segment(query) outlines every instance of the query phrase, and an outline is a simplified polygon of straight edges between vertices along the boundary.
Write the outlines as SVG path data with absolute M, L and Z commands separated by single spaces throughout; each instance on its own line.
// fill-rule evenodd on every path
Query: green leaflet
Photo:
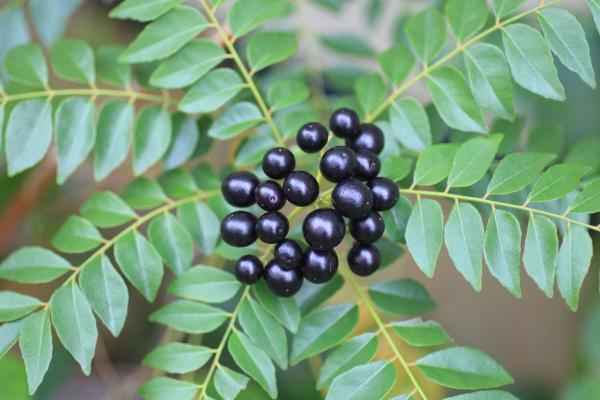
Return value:
M 94 152 L 94 176 L 97 181 L 103 180 L 120 165 L 125 161 L 132 141 L 132 137 L 134 116 L 134 108 L 132 104 L 113 100 L 105 102 L 102 106 L 99 113 Z
M 409 320 L 394 322 L 391 325 L 392 328 L 401 339 L 411 346 L 424 347 L 437 346 L 449 343 L 452 340 L 442 326 L 438 323 L 434 321 L 424 321 L 420 318 L 414 318 Z
M 258 107 L 254 104 L 249 102 L 240 102 L 231 107 L 218 117 L 218 118 L 208 131 L 208 135 L 213 138 L 221 140 L 225 140 L 234 137 L 251 128 L 259 124 L 264 118 Z
M 32 284 L 49 282 L 65 274 L 70 269 L 70 263 L 60 256 L 49 250 L 40 247 L 28 246 L 17 250 L 5 259 L 0 265 L 0 278 L 15 282 Z
M 557 229 L 553 221 L 546 217 L 531 214 L 529 220 L 524 248 L 523 261 L 524 267 L 528 274 L 544 292 L 550 299 L 553 295 L 553 290 L 557 259 L 558 247 Z
M 428 277 L 432 277 L 436 268 L 437 260 L 442 243 L 443 229 L 443 215 L 439 203 L 430 199 L 424 199 L 418 201 L 414 207 L 408 221 L 405 236 L 408 249 L 419 267 Z
M 177 300 L 166 305 L 151 314 L 149 318 L 150 321 L 162 324 L 182 332 L 193 334 L 198 334 L 212 332 L 224 323 L 228 319 L 228 314 L 224 311 L 218 308 L 203 304 L 186 300 Z
M 268 92 L 268 101 L 273 110 L 277 110 L 289 107 L 303 102 L 309 98 L 310 92 L 305 82 L 297 79 L 287 79 L 278 81 L 271 85 Z
M 104 46 L 101 46 L 96 49 L 95 64 L 96 73 L 99 79 L 109 84 L 121 87 L 128 85 L 131 81 L 131 71 L 129 65 L 120 63 L 117 60 L 120 54 L 124 51 L 124 47 L 115 45 L 108 45 Z
M 587 0 L 587 4 L 592 14 L 597 29 L 600 33 L 600 1 L 598 0 Z
M 434 7 L 428 7 L 419 13 L 409 18 L 405 25 L 405 31 L 409 41 L 417 57 L 422 63 L 427 64 L 432 61 L 437 54 L 442 50 L 446 41 L 446 28 L 442 14 Z
M 233 4 L 229 13 L 229 25 L 232 33 L 235 38 L 243 36 L 267 22 L 280 17 L 287 11 L 288 6 L 284 0 L 240 0 Z
M 52 356 L 53 347 L 49 311 L 46 309 L 33 314 L 26 319 L 21 327 L 19 338 L 19 345 L 24 362 L 26 367 L 29 392 L 32 396 L 36 391 L 48 369 Z
M 455 155 L 452 167 L 449 174 L 447 187 L 451 188 L 471 186 L 478 181 L 484 176 L 495 156 L 499 145 L 503 137 L 501 134 L 493 134 L 485 136 L 476 137 L 463 143 L 457 151 Z
M 600 152 L 600 137 L 589 136 L 581 139 L 571 146 L 564 159 L 564 162 L 584 165 L 589 167 L 588 175 L 595 176 L 600 168 L 600 160 L 597 156 L 598 152 Z
M 161 186 L 154 180 L 144 177 L 138 177 L 133 180 L 125 189 L 122 194 L 123 198 L 128 205 L 137 209 L 145 209 L 158 206 L 166 202 L 167 198 Z
M 210 266 L 198 265 L 186 271 L 180 276 L 169 286 L 168 291 L 171 294 L 182 298 L 210 303 L 222 303 L 234 297 L 240 289 L 241 285 L 239 281 L 230 273 Z
M 387 212 L 383 214 L 386 227 L 386 234 L 393 240 L 402 243 L 406 243 L 405 236 L 408 221 L 412 211 L 413 206 L 407 198 L 403 196 L 400 196 L 399 200 L 394 207 Z
M 85 201 L 80 210 L 83 217 L 90 221 L 95 225 L 102 228 L 108 228 L 117 226 L 132 220 L 136 218 L 136 214 L 122 199 L 112 192 L 108 191 L 102 191 L 95 193 Z
M 197 122 L 189 116 L 182 113 L 178 113 L 172 116 L 172 126 L 173 130 L 171 142 L 167 151 L 163 157 L 163 164 L 165 169 L 172 169 L 181 166 L 194 155 L 200 139 L 200 134 Z
M 35 44 L 26 44 L 12 48 L 5 56 L 3 66 L 5 72 L 9 79 L 18 83 L 35 88 L 45 88 L 48 82 L 48 71 L 45 59 L 41 48 Z
M 42 304 L 39 300 L 33 297 L 10 291 L 0 291 L 0 321 L 6 322 L 16 320 L 32 312 Z
M 95 64 L 93 51 L 89 45 L 81 40 L 65 39 L 59 39 L 52 44 L 51 53 L 51 63 L 53 71 L 63 79 L 83 84 L 92 85 L 95 81 Z
M 436 184 L 447 178 L 451 170 L 455 155 L 460 145 L 455 143 L 445 143 L 441 144 L 436 144 L 428 147 L 419 155 L 414 172 L 413 181 L 415 185 L 427 186 Z
M 166 377 L 156 377 L 144 383 L 139 389 L 139 394 L 148 400 L 161 400 L 165 399 L 174 400 L 192 400 L 195 396 L 199 389 L 195 383 L 188 382 Z
M 537 202 L 548 201 L 560 198 L 568 194 L 572 191 L 577 188 L 580 180 L 590 169 L 585 166 L 577 164 L 567 164 L 565 163 L 552 166 L 546 170 L 536 182 L 528 196 L 527 202 Z
M 22 326 L 24 322 L 27 318 L 26 318 L 4 323 L 0 326 L 0 359 L 12 348 L 19 338 Z
M 412 54 L 406 46 L 402 44 L 397 44 L 379 55 L 378 58 L 379 65 L 385 75 L 392 85 L 398 85 L 408 77 L 414 66 L 415 62 L 414 56 Z
M 594 213 L 600 211 L 600 180 L 594 180 L 593 182 L 586 186 L 582 192 L 578 194 L 569 207 L 569 212 L 574 213 Z
M 365 116 L 368 115 L 373 111 L 385 100 L 387 92 L 387 88 L 385 83 L 379 74 L 366 74 L 361 77 L 355 82 L 354 87 L 358 103 Z
M 252 71 L 256 72 L 274 64 L 284 61 L 294 55 L 298 47 L 298 43 L 296 35 L 290 32 L 262 32 L 253 36 L 248 45 L 247 50 L 247 59 Z
M 167 265 L 175 275 L 180 275 L 190 268 L 192 263 L 194 250 L 192 238 L 176 217 L 172 214 L 167 212 L 155 219 L 153 219 L 148 228 L 148 238 L 157 251 L 165 260 Z
M 427 291 L 420 283 L 411 279 L 396 279 L 398 280 L 385 281 L 373 284 L 369 286 L 368 294 L 378 308 L 388 313 L 396 315 L 402 315 L 411 317 L 420 315 L 432 310 L 436 307 L 436 304 Z
M 200 202 L 183 204 L 177 211 L 177 215 L 180 221 L 189 232 L 200 248 L 205 255 L 210 255 L 215 249 L 219 235 L 219 229 L 220 223 L 218 218 L 212 210 L 204 203 Z
M 392 127 L 392 132 L 401 143 L 406 147 L 415 151 L 422 151 L 431 145 L 432 141 L 430 124 L 426 113 L 420 102 L 413 98 L 404 98 L 398 100 L 392 104 L 390 111 L 390 123 Z
M 565 139 L 563 130 L 557 123 L 542 122 L 533 127 L 528 136 L 526 150 L 533 152 L 540 152 L 553 154 L 557 157 L 562 152 Z
M 277 146 L 276 141 L 273 139 L 273 135 L 269 128 L 265 129 L 260 129 L 269 125 L 263 124 L 258 129 L 257 133 L 246 138 L 241 142 L 236 152 L 235 166 L 237 167 L 256 164 L 260 162 L 266 152 L 272 148 Z
M 589 269 L 593 252 L 593 245 L 589 234 L 585 228 L 580 226 L 568 223 L 559 252 L 557 262 L 557 277 L 558 287 L 561 294 L 570 308 L 574 311 L 578 309 L 579 294 L 582 284 Z
M 330 389 L 327 394 L 326 400 L 353 400 L 366 399 L 379 400 L 384 399 L 394 386 L 396 382 L 397 376 L 396 370 L 390 362 L 386 361 L 377 361 L 373 363 L 357 366 L 334 379 Z
M 71 215 L 52 238 L 52 245 L 60 251 L 68 253 L 82 253 L 93 249 L 99 246 L 103 242 L 103 238 L 98 230 L 92 223 L 85 219 L 75 215 Z
M 329 299 L 339 291 L 344 286 L 344 279 L 338 274 L 336 274 L 333 279 L 323 284 L 315 284 L 309 281 L 304 282 L 300 291 L 294 296 L 298 303 L 302 314 L 306 314 L 314 309 Z
M 187 113 L 198 113 L 215 111 L 236 95 L 243 87 L 242 80 L 237 72 L 232 69 L 226 68 L 219 68 L 210 72 L 193 85 L 180 102 L 179 107 L 180 110 Z
M 407 177 L 410 173 L 413 167 L 413 163 L 411 159 L 400 156 L 391 156 L 385 155 L 381 158 L 384 158 L 381 168 L 380 176 L 385 176 L 389 179 L 394 181 L 398 181 L 403 179 Z
M 183 0 L 125 0 L 112 10 L 109 14 L 110 18 L 131 19 L 136 20 L 141 22 L 152 21 L 177 5 L 183 2 Z
M 469 393 L 445 398 L 445 400 L 518 400 L 515 396 L 510 393 L 502 391 L 494 390 L 489 391 L 483 391 L 473 392 Z
M 512 153 L 503 158 L 497 167 L 488 185 L 487 192 L 488 195 L 513 193 L 522 190 L 535 180 L 540 175 L 542 171 L 555 157 L 553 154 L 537 153 Z
M 488 16 L 488 8 L 486 0 L 448 0 L 445 5 L 445 13 L 451 28 L 457 40 L 460 42 L 477 32 L 481 29 L 487 20 Z
M 182 374 L 198 370 L 207 363 L 213 355 L 215 351 L 212 349 L 204 346 L 194 345 L 186 343 L 169 343 L 155 349 L 144 357 L 142 364 L 174 374 Z
M 133 164 L 133 169 L 136 176 L 141 175 L 162 158 L 168 149 L 172 135 L 172 127 L 170 115 L 165 109 L 154 106 L 143 109 L 138 116 L 135 123 L 135 140 Z
M 319 36 L 320 41 L 322 45 L 335 52 L 344 55 L 358 57 L 364 57 L 364 58 L 373 56 L 374 52 L 371 45 L 360 36 L 350 33 L 335 33 L 333 34 L 323 34 Z
M 286 298 L 275 296 L 268 288 L 264 282 L 258 282 L 253 288 L 253 294 L 265 309 L 268 312 L 291 332 L 296 333 L 299 326 L 301 317 L 298 305 L 294 298 Z
M 214 385 L 218 393 L 222 396 L 224 400 L 234 400 L 241 391 L 246 388 L 249 380 L 246 376 L 219 364 L 214 376 Z
M 27 6 L 32 22 L 41 41 L 47 49 L 50 47 L 53 41 L 63 35 L 67 27 L 70 17 L 76 12 L 83 2 L 82 0 L 71 0 L 60 4 L 60 7 L 56 7 L 56 4 L 42 0 L 33 0 Z
M 493 6 L 494 12 L 498 18 L 504 17 L 512 12 L 522 5 L 527 0 L 493 0 Z
M 501 132 L 503 135 L 503 139 L 498 148 L 497 156 L 505 156 L 518 151 L 523 130 L 527 121 L 524 115 L 516 115 L 513 120 L 497 119 L 495 120 L 490 130 L 492 132 Z
M 160 185 L 164 190 L 165 193 L 171 198 L 181 198 L 191 196 L 198 193 L 198 187 L 192 173 L 184 169 L 178 168 L 164 173 L 159 177 L 158 181 Z

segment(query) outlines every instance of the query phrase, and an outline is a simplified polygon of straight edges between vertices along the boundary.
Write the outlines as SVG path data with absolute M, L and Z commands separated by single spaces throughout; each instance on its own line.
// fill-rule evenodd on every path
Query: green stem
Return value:
M 106 89 L 96 88 L 81 88 L 77 89 L 49 89 L 32 92 L 15 94 L 8 94 L 0 93 L 0 104 L 5 104 L 14 101 L 19 101 L 36 98 L 49 98 L 67 96 L 82 96 L 95 97 L 99 96 L 114 97 L 123 97 L 132 100 L 145 100 L 159 103 L 167 105 L 175 104 L 175 102 L 161 95 L 156 95 L 148 93 L 134 91 L 130 89 L 126 90 Z

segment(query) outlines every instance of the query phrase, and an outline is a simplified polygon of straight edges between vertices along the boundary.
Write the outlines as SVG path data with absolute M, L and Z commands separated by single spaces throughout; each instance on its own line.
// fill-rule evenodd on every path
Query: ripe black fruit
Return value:
M 367 185 L 371 190 L 373 194 L 373 209 L 377 211 L 384 211 L 393 207 L 399 199 L 399 190 L 397 185 L 391 180 L 387 178 L 379 177 L 370 181 Z
M 269 288 L 277 295 L 283 297 L 290 297 L 297 293 L 301 288 L 303 281 L 302 273 L 299 268 L 289 269 L 284 269 L 276 260 L 271 260 L 267 265 L 264 271 L 264 277 Z
M 373 124 L 364 123 L 359 126 L 358 133 L 351 139 L 347 140 L 346 144 L 356 151 L 365 150 L 378 154 L 383 150 L 385 141 L 383 133 L 380 128 Z
M 258 178 L 250 172 L 245 171 L 231 172 L 223 181 L 221 187 L 222 192 L 226 201 L 230 204 L 237 207 L 248 207 L 255 203 L 255 190 L 259 182 Z
M 311 248 L 306 251 L 303 257 L 301 271 L 306 279 L 314 283 L 326 283 L 334 277 L 338 267 L 338 259 L 336 253 L 332 250 L 318 250 Z
M 283 191 L 281 187 L 277 182 L 273 181 L 267 181 L 259 184 L 258 185 L 255 190 L 255 195 L 256 203 L 263 209 L 269 211 L 276 211 L 280 209 L 284 206 L 286 200 Z
M 245 211 L 235 211 L 226 216 L 222 221 L 220 230 L 223 240 L 230 245 L 237 247 L 244 247 L 250 245 L 256 240 L 257 236 L 255 229 L 256 223 L 257 221 L 254 215 Z
M 356 133 L 359 126 L 359 118 L 357 114 L 353 110 L 346 108 L 340 108 L 333 112 L 330 118 L 330 128 L 333 133 L 337 136 L 341 138 L 349 138 L 353 137 Z
M 301 261 L 303 256 L 303 252 L 301 247 L 296 241 L 289 239 L 284 239 L 275 246 L 274 251 L 274 256 L 275 260 L 279 263 L 282 268 L 287 269 L 295 268 L 299 267 Z
M 287 236 L 289 229 L 289 224 L 287 218 L 279 212 L 274 211 L 266 213 L 259 217 L 256 223 L 256 232 L 260 240 L 266 243 L 273 244 L 282 240 Z
M 337 182 L 350 178 L 354 174 L 357 167 L 357 157 L 353 150 L 344 146 L 338 146 L 328 150 L 323 156 L 320 162 L 320 169 L 324 177 L 330 181 Z
M 305 239 L 311 247 L 321 250 L 330 250 L 340 244 L 344 237 L 345 233 L 345 225 L 342 217 L 332 209 L 317 209 L 310 213 L 303 222 L 303 235 Z
M 259 258 L 253 255 L 244 255 L 236 262 L 234 272 L 237 279 L 242 283 L 250 285 L 255 283 L 262 277 L 263 271 L 263 265 Z
M 315 201 L 319 193 L 319 186 L 317 180 L 310 174 L 304 171 L 292 171 L 286 178 L 284 182 L 283 188 L 285 196 L 292 204 L 299 206 L 307 206 Z
M 299 147 L 306 153 L 314 153 L 319 151 L 327 144 L 328 138 L 328 131 L 324 126 L 317 122 L 311 122 L 302 126 L 298 131 L 296 140 Z
M 357 219 L 353 219 L 350 221 L 349 228 L 352 237 L 359 242 L 365 244 L 372 244 L 381 238 L 385 230 L 385 224 L 383 219 L 380 214 L 372 210 L 367 216 Z
M 380 254 L 378 249 L 373 244 L 355 244 L 350 250 L 347 257 L 349 268 L 356 274 L 360 276 L 368 276 L 374 273 L 380 267 Z
M 368 181 L 375 178 L 379 173 L 381 169 L 381 162 L 379 158 L 373 153 L 369 151 L 365 150 L 361 150 L 356 152 L 357 162 L 357 166 L 354 177 L 357 179 L 364 181 Z
M 269 150 L 264 156 L 262 162 L 262 169 L 266 175 L 273 179 L 281 179 L 286 177 L 295 167 L 295 157 L 288 149 L 279 147 Z
M 344 216 L 350 218 L 361 218 L 366 216 L 371 211 L 373 204 L 373 196 L 368 187 L 356 179 L 350 178 L 337 184 L 333 190 L 332 195 L 332 202 L 335 209 Z

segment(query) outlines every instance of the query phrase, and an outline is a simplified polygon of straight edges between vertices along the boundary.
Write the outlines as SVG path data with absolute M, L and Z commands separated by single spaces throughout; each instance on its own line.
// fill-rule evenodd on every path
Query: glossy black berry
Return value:
M 354 177 L 357 179 L 364 181 L 368 181 L 374 179 L 379 173 L 381 169 L 381 162 L 379 158 L 373 153 L 369 151 L 365 150 L 361 150 L 356 152 L 357 162 L 357 166 Z
M 350 148 L 343 146 L 338 146 L 328 150 L 323 156 L 320 162 L 320 169 L 324 177 L 328 180 L 334 182 L 339 182 L 353 176 L 357 167 L 357 158 L 355 152 Z
M 255 203 L 255 190 L 259 182 L 258 178 L 250 172 L 244 171 L 239 171 L 237 172 L 233 172 L 226 176 L 222 183 L 221 188 L 225 200 L 230 204 L 237 207 L 248 207 Z
M 372 210 L 367 216 L 357 219 L 352 219 L 349 224 L 349 229 L 353 238 L 359 242 L 365 244 L 372 244 L 381 238 L 385 230 L 385 224 L 383 219 L 380 214 Z
M 235 265 L 234 272 L 237 279 L 242 283 L 250 285 L 255 283 L 262 277 L 263 271 L 263 265 L 259 258 L 253 255 L 246 255 L 237 260 Z
M 367 184 L 373 195 L 373 209 L 376 211 L 384 211 L 393 207 L 399 199 L 399 188 L 393 181 L 387 178 L 380 177 L 372 180 Z
M 337 136 L 341 138 L 349 138 L 354 137 L 359 127 L 359 118 L 357 114 L 353 110 L 346 108 L 340 108 L 333 112 L 330 118 L 330 128 L 333 133 Z
M 339 183 L 334 187 L 331 198 L 335 210 L 344 216 L 350 218 L 361 218 L 366 216 L 371 211 L 373 204 L 373 196 L 370 189 L 366 185 L 354 178 L 350 178 Z
M 269 150 L 264 156 L 262 162 L 262 169 L 266 175 L 273 179 L 284 179 L 288 174 L 294 170 L 295 166 L 295 157 L 288 149 L 279 147 Z
M 334 250 L 318 250 L 311 248 L 305 252 L 302 262 L 301 271 L 305 278 L 311 282 L 319 284 L 327 282 L 334 277 L 338 267 L 338 259 Z
M 340 244 L 344 237 L 345 233 L 345 225 L 342 217 L 337 212 L 332 209 L 317 209 L 310 213 L 305 219 L 303 223 L 303 235 L 308 244 L 312 247 L 321 250 L 330 250 Z
M 284 194 L 282 187 L 278 183 L 274 181 L 267 181 L 261 183 L 256 187 L 255 191 L 255 195 L 256 203 L 263 209 L 269 211 L 276 211 L 281 209 L 284 205 L 286 200 Z
M 220 230 L 222 238 L 224 241 L 232 246 L 239 247 L 244 247 L 250 245 L 256 240 L 257 234 L 255 229 L 257 220 L 253 214 L 245 211 L 235 211 L 226 216 L 222 221 Z
M 288 297 L 292 296 L 298 292 L 302 286 L 303 280 L 302 274 L 299 268 L 289 269 L 285 269 L 276 260 L 271 260 L 265 268 L 264 275 L 267 285 L 276 295 L 283 297 Z
M 383 150 L 385 142 L 383 133 L 380 128 L 373 124 L 361 124 L 356 135 L 353 138 L 346 141 L 346 145 L 357 151 L 362 150 L 366 150 L 378 154 Z
M 280 264 L 282 268 L 288 269 L 295 268 L 299 267 L 303 256 L 303 252 L 301 247 L 296 241 L 289 239 L 285 239 L 276 244 L 274 251 L 274 259 Z
M 286 178 L 284 182 L 283 188 L 285 196 L 292 204 L 299 206 L 305 206 L 309 205 L 315 201 L 319 193 L 319 186 L 316 179 L 310 174 L 304 171 L 292 171 Z
M 349 251 L 347 258 L 349 268 L 356 274 L 360 276 L 368 276 L 374 273 L 380 267 L 380 254 L 378 249 L 373 244 L 355 244 Z
M 287 236 L 289 229 L 289 224 L 287 218 L 279 212 L 273 211 L 274 212 L 269 212 L 259 217 L 256 223 L 256 232 L 260 240 L 266 243 L 273 244 L 282 240 Z
M 296 140 L 299 147 L 306 153 L 312 153 L 319 152 L 327 144 L 328 138 L 328 131 L 323 125 L 317 122 L 311 122 L 302 126 L 298 131 Z

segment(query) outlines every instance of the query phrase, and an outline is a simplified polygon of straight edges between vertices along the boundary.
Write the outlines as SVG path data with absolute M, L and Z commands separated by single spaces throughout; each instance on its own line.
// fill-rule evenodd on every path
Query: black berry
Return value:
M 330 181 L 337 182 L 347 179 L 353 176 L 357 167 L 357 157 L 353 150 L 344 146 L 338 146 L 328 150 L 323 156 L 320 162 L 320 169 L 324 177 Z
M 234 272 L 237 279 L 242 283 L 250 285 L 255 283 L 262 277 L 263 271 L 263 265 L 259 258 L 253 255 L 244 255 L 236 262 Z
M 341 138 L 349 138 L 353 137 L 356 133 L 359 126 L 359 118 L 357 114 L 353 110 L 346 108 L 340 108 L 333 112 L 330 118 L 330 128 L 333 133 L 337 136 Z
M 356 274 L 360 276 L 368 276 L 374 273 L 380 267 L 380 254 L 378 249 L 373 244 L 355 244 L 350 250 L 347 257 L 349 268 Z
M 256 223 L 256 232 L 260 240 L 266 243 L 273 244 L 282 240 L 287 236 L 289 229 L 289 224 L 287 218 L 279 212 L 274 211 L 266 213 L 259 217 Z
M 272 259 L 265 268 L 264 275 L 267 285 L 276 295 L 283 297 L 290 297 L 297 293 L 301 288 L 303 281 L 302 273 L 299 268 L 289 269 L 283 268 L 279 263 Z
M 269 150 L 264 156 L 262 162 L 262 169 L 266 175 L 273 179 L 284 179 L 295 167 L 295 157 L 288 149 L 279 147 Z
M 222 221 L 220 230 L 223 240 L 232 246 L 239 247 L 244 247 L 250 245 L 256 240 L 257 236 L 255 229 L 256 223 L 257 221 L 254 215 L 245 211 L 235 211 L 226 216 Z
M 387 178 L 379 177 L 368 182 L 367 186 L 371 189 L 373 196 L 373 209 L 376 211 L 384 211 L 393 207 L 399 199 L 399 188 L 393 181 Z
M 256 203 L 263 209 L 269 211 L 276 211 L 280 209 L 284 206 L 286 200 L 283 191 L 281 187 L 277 182 L 273 181 L 267 181 L 261 183 L 256 187 L 255 191 L 255 195 Z
M 302 126 L 298 131 L 296 140 L 299 147 L 306 153 L 312 153 L 319 152 L 327 144 L 328 138 L 328 131 L 324 126 L 317 122 L 311 122 Z
M 230 173 L 222 182 L 221 189 L 225 200 L 230 204 L 237 207 L 248 207 L 255 203 L 255 190 L 259 182 L 258 178 L 250 172 L 244 171 Z
M 334 188 L 332 194 L 332 202 L 335 209 L 337 211 L 344 216 L 350 218 L 361 218 L 366 216 L 371 211 L 373 204 L 373 196 L 368 187 L 356 179 L 351 178 L 338 183 Z
M 274 256 L 275 260 L 279 263 L 282 268 L 287 269 L 295 268 L 299 267 L 301 261 L 303 256 L 303 252 L 301 247 L 296 241 L 289 239 L 285 239 L 276 244 L 274 251 Z
M 345 225 L 342 217 L 332 209 L 317 209 L 310 213 L 305 219 L 303 223 L 303 235 L 305 239 L 311 247 L 321 250 L 330 250 L 340 244 L 344 237 L 345 233 Z
M 318 250 L 311 248 L 306 251 L 306 252 L 303 258 L 301 270 L 306 279 L 314 283 L 325 283 L 332 279 L 337 271 L 338 265 L 338 259 L 336 253 L 332 250 Z
M 365 150 L 378 154 L 383 150 L 385 141 L 383 133 L 380 128 L 373 124 L 369 124 L 361 124 L 356 135 L 352 138 L 346 141 L 347 145 L 356 151 Z
M 359 242 L 365 244 L 372 244 L 381 238 L 385 230 L 385 224 L 383 219 L 380 214 L 372 210 L 367 216 L 357 219 L 352 219 L 349 224 L 349 229 L 353 238 Z
M 364 181 L 368 181 L 374 179 L 379 173 L 381 169 L 381 162 L 379 158 L 373 153 L 369 151 L 365 150 L 361 150 L 356 152 L 357 162 L 357 166 L 354 177 L 360 180 Z
M 307 206 L 315 201 L 319 193 L 319 186 L 316 179 L 310 174 L 304 171 L 292 171 L 286 178 L 284 182 L 283 188 L 285 196 L 292 204 L 299 206 Z

